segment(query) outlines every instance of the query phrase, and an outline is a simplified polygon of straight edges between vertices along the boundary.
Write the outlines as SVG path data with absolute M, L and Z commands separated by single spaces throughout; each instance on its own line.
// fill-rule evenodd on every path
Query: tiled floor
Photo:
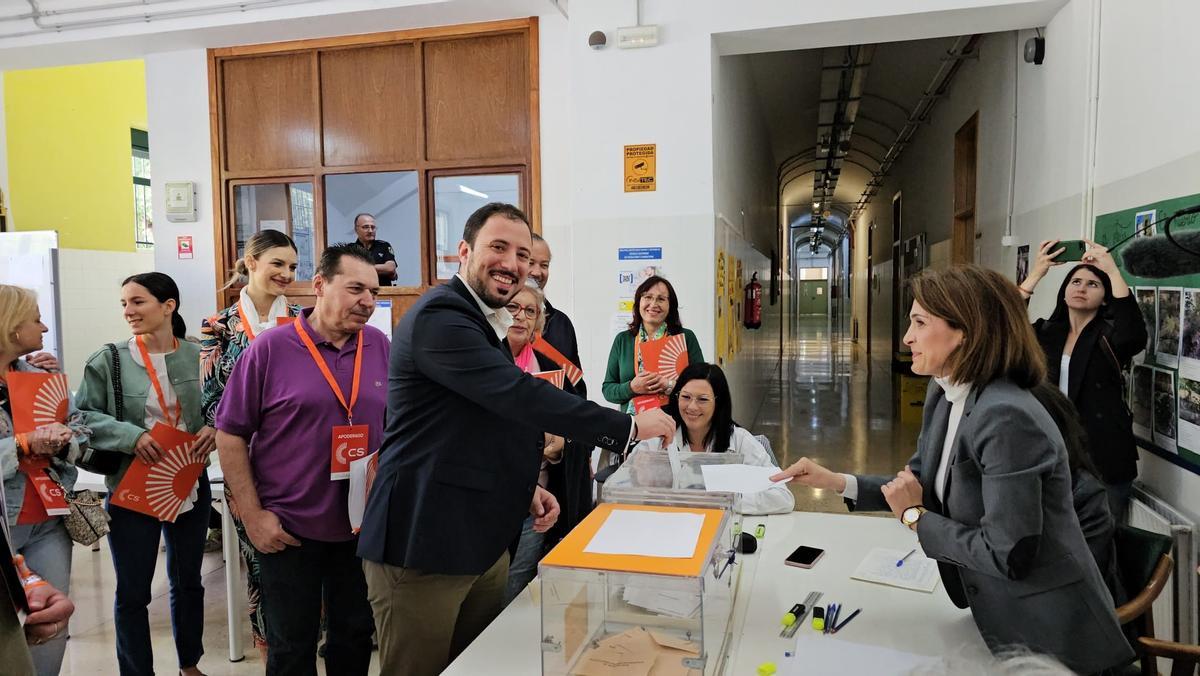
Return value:
M 805 455 L 834 470 L 859 473 L 892 473 L 904 465 L 916 443 L 917 425 L 896 425 L 894 396 L 887 361 L 866 358 L 861 349 L 831 332 L 823 318 L 806 318 L 797 323 L 785 341 L 783 376 L 771 384 L 752 430 L 767 435 L 784 466 Z M 71 594 L 77 606 L 62 674 L 116 674 L 112 604 L 114 581 L 111 559 L 105 545 L 97 552 L 75 547 Z M 228 662 L 224 567 L 220 552 L 206 555 L 203 568 L 206 597 L 204 641 L 207 653 L 199 665 L 204 672 L 215 675 L 263 674 L 264 663 L 252 646 L 246 629 L 247 650 L 243 662 Z M 177 669 L 170 627 L 165 569 L 162 556 L 154 580 L 154 599 L 150 607 L 156 670 L 159 674 L 173 674 Z M 794 486 L 797 509 L 840 512 L 845 509 L 838 497 L 827 492 Z

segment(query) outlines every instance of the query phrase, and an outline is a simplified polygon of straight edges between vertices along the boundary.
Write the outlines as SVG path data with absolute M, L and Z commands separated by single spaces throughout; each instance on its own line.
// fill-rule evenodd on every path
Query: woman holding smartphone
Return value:
M 1078 265 L 1067 275 L 1058 291 L 1055 308 L 1049 318 L 1034 321 L 1036 337 L 1047 359 L 1048 378 L 1069 398 L 1078 411 L 1086 433 L 1085 449 L 1106 487 L 1110 510 L 1118 524 L 1123 521 L 1137 473 L 1137 450 L 1132 430 L 1132 418 L 1122 396 L 1125 388 L 1123 376 L 1134 356 L 1146 348 L 1148 335 L 1141 309 L 1107 249 L 1088 240 L 1082 240 L 1087 246 Z M 1056 260 L 1065 248 L 1058 241 L 1048 240 L 1041 243 L 1029 276 L 1019 287 L 1021 294 L 1028 300 L 1051 267 L 1061 265 L 1066 261 Z
M 164 450 L 148 431 L 160 423 L 198 436 L 192 455 L 206 463 L 215 446 L 215 430 L 205 424 L 200 409 L 199 346 L 185 340 L 185 323 L 178 313 L 179 289 L 168 275 L 151 272 L 128 277 L 121 286 L 121 304 L 133 337 L 115 344 L 115 362 L 112 348 L 102 348 L 88 359 L 76 399 L 92 431 L 92 448 L 127 454 L 116 473 L 105 478 L 110 496 L 136 458 L 150 465 L 160 461 Z M 190 504 L 186 502 L 174 522 L 165 522 L 146 514 L 107 504 L 112 526 L 108 538 L 116 576 L 115 613 L 117 659 L 122 676 L 154 674 L 148 610 L 161 537 L 165 542 L 173 634 L 180 672 L 184 676 L 203 676 L 197 666 L 203 652 L 202 639 L 204 616 L 201 565 L 212 497 L 206 470 L 193 488 Z M 115 402 L 119 392 L 124 409 L 119 414 Z

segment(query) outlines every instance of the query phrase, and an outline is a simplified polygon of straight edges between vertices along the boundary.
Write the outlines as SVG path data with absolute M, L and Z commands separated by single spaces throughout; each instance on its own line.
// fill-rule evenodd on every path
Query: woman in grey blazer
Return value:
M 1131 660 L 1133 653 L 1120 630 L 1111 597 L 1090 552 L 1073 507 L 1071 474 L 1064 442 L 1053 420 L 1028 390 L 1046 377 L 1046 365 L 1015 285 L 997 273 L 971 264 L 920 273 L 910 281 L 914 299 L 905 343 L 913 350 L 913 372 L 934 377 L 928 390 L 918 448 L 908 465 L 894 477 L 836 474 L 804 457 L 775 478 L 794 477 L 802 484 L 839 492 L 852 510 L 888 510 L 915 532 L 926 555 L 937 560 L 948 595 L 958 607 L 970 607 L 982 636 L 993 651 L 1016 645 L 1055 656 L 1074 671 L 1090 675 Z

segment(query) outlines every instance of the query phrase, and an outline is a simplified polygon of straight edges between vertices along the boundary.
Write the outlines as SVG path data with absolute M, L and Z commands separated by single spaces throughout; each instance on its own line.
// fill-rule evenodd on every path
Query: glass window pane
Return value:
M 504 202 L 520 207 L 520 181 L 518 173 L 435 177 L 434 182 L 434 194 L 437 276 L 439 280 L 449 279 L 459 270 L 458 247 L 466 220 L 474 211 L 490 202 Z
M 244 255 L 246 241 L 258 231 L 266 229 L 280 230 L 291 235 L 297 244 L 299 258 L 296 280 L 311 280 L 314 265 L 312 228 L 312 199 L 313 187 L 311 182 L 289 184 L 279 183 L 235 186 L 233 193 L 237 257 Z M 289 224 L 289 210 L 292 219 Z
M 390 245 L 396 261 L 395 281 L 380 279 L 381 286 L 418 286 L 422 285 L 421 256 L 421 234 L 418 173 L 409 171 L 327 175 L 325 185 L 326 234 L 328 243 L 353 242 L 359 239 L 354 227 L 355 216 L 364 213 L 373 216 L 376 224 L 375 238 Z

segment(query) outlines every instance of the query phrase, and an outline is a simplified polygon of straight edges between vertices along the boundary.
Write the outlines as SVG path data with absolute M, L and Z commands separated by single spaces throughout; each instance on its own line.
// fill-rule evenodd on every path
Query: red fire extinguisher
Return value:
M 745 286 L 744 293 L 744 300 L 743 304 L 744 312 L 743 325 L 749 329 L 758 329 L 761 325 L 762 302 L 761 300 L 762 288 L 761 284 L 757 281 L 757 273 L 753 273 L 751 281 Z

